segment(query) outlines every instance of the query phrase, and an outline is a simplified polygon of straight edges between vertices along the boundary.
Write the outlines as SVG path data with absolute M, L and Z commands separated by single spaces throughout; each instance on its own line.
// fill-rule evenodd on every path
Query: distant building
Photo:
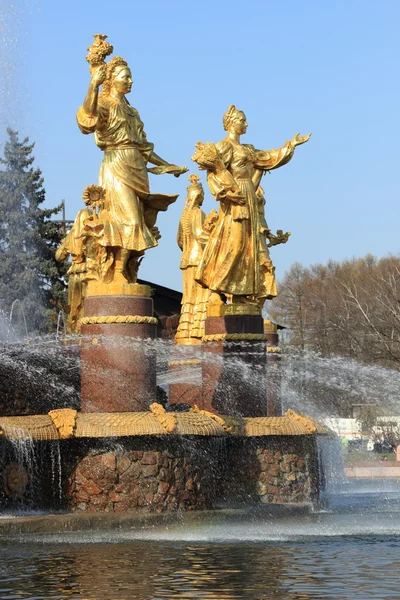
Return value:
M 138 279 L 138 283 L 150 286 L 152 290 L 152 296 L 154 304 L 154 315 L 159 319 L 159 324 L 158 335 L 163 338 L 173 338 L 178 327 L 181 307 L 182 293 L 149 281 Z

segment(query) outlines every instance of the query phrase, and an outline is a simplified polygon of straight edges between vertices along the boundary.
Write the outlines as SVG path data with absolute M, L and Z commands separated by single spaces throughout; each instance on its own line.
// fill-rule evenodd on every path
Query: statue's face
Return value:
M 198 207 L 202 206 L 204 199 L 204 193 L 202 192 L 198 197 L 196 200 L 195 205 L 200 206 Z
M 247 123 L 245 114 L 241 111 L 237 111 L 232 121 L 231 127 L 237 134 L 241 135 L 246 133 L 248 124 Z
M 112 85 L 118 92 L 122 94 L 126 94 L 130 92 L 132 87 L 133 82 L 131 72 L 128 67 L 124 67 L 115 74 Z

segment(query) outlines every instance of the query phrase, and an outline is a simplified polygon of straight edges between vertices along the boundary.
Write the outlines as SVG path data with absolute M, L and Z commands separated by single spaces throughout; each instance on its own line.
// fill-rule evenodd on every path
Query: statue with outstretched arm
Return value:
M 266 286 L 260 271 L 260 232 L 265 226 L 262 222 L 263 211 L 259 210 L 259 201 L 257 192 L 263 173 L 283 166 L 291 160 L 297 146 L 308 141 L 311 135 L 301 136 L 297 134 L 280 148 L 275 150 L 258 150 L 251 145 L 241 143 L 240 138 L 247 130 L 246 115 L 232 104 L 222 119 L 227 135 L 221 142 L 214 144 L 199 142 L 195 153 L 192 158 L 201 168 L 207 171 L 207 180 L 211 193 L 219 203 L 219 217 L 205 247 L 202 259 L 196 273 L 196 281 L 212 291 L 209 303 L 222 304 L 226 296 L 230 297 L 234 304 L 260 303 L 262 298 L 275 295 L 273 289 L 268 293 L 262 288 Z

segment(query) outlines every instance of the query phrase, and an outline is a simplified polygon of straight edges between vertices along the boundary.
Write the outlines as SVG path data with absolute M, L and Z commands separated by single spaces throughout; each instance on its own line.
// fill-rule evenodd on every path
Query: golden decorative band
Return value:
M 166 433 L 172 433 L 176 429 L 177 421 L 176 415 L 172 413 L 167 413 L 165 409 L 161 404 L 157 403 L 153 403 L 149 406 L 150 410 L 155 416 L 160 425 L 165 429 Z
M 175 338 L 175 341 L 177 345 L 196 346 L 200 345 L 202 341 L 200 338 Z
M 215 334 L 205 335 L 203 338 L 203 342 L 222 341 L 259 341 L 261 342 L 266 341 L 267 337 L 265 334 L 243 333 L 232 334 Z
M 154 317 L 147 316 L 131 315 L 122 315 L 118 316 L 100 316 L 84 317 L 80 320 L 82 325 L 102 324 L 123 323 L 127 323 L 148 324 L 157 325 L 158 319 Z
M 264 331 L 270 333 L 277 333 L 277 326 L 274 322 L 273 324 L 269 319 L 264 319 Z
M 261 309 L 259 306 L 251 304 L 230 304 L 228 305 L 224 305 L 224 316 L 238 316 L 236 315 L 245 316 L 261 316 Z
M 169 362 L 168 365 L 168 366 L 172 367 L 173 366 L 193 365 L 197 365 L 201 364 L 201 360 L 199 359 L 189 359 L 185 360 L 174 360 Z
M 207 307 L 207 317 L 239 316 L 261 316 L 261 309 L 259 306 L 250 304 L 209 304 Z
M 282 351 L 280 347 L 274 346 L 267 346 L 267 353 L 281 353 Z
M 218 415 L 205 410 L 200 409 L 197 405 L 194 405 L 194 407 L 190 409 L 191 412 L 201 414 L 207 417 L 212 419 L 221 426 L 222 426 L 227 433 L 231 433 L 232 432 L 232 428 L 227 425 L 221 416 Z
M 100 296 L 130 296 L 151 297 L 151 290 L 150 286 L 136 283 L 132 284 L 125 282 L 119 282 L 115 281 L 106 284 L 102 282 L 92 280 L 88 282 L 86 294 L 87 297 Z
M 291 409 L 288 409 L 285 414 L 285 416 L 300 423 L 302 425 L 307 429 L 309 433 L 315 433 L 316 431 L 316 427 L 312 419 L 309 417 L 305 415 L 296 413 L 296 412 Z

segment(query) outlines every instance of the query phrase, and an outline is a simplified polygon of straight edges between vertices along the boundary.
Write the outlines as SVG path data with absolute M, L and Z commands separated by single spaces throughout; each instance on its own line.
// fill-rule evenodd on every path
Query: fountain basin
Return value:
M 31 475 L 24 489 L 13 496 L 3 481 L 3 503 L 6 507 L 22 501 L 38 508 L 54 507 L 43 492 L 54 486 L 60 490 L 58 508 L 81 512 L 164 512 L 180 510 L 202 510 L 220 506 L 249 506 L 317 502 L 322 484 L 317 447 L 318 437 L 331 435 L 330 430 L 308 417 L 289 411 L 282 417 L 237 418 L 220 416 L 197 410 L 180 413 L 168 413 L 159 405 L 152 405 L 152 411 L 137 413 L 79 413 L 66 409 L 29 417 L 0 417 L 3 474 L 8 464 L 18 464 L 29 474 L 33 467 L 28 464 L 24 443 L 32 445 L 40 456 L 53 453 L 56 446 L 59 458 L 56 474 L 48 469 L 36 469 L 35 479 Z M 60 413 L 74 419 L 69 430 L 60 418 Z M 56 462 L 48 457 L 47 464 Z

